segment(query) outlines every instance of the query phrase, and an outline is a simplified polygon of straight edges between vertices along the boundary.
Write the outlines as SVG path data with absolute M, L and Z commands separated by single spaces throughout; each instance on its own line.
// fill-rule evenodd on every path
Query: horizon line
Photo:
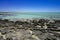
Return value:
M 6 10 L 5 12 L 7 12 Z M 4 12 L 4 11 L 3 10 L 3 12 Z M 9 10 L 9 12 L 10 12 L 10 11 Z M 12 12 L 12 11 L 11 10 L 11 12 Z

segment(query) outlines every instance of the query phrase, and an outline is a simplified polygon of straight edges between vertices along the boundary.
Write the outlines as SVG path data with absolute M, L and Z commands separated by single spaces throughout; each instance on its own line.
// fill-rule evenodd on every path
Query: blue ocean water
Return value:
M 23 19 L 33 19 L 33 18 L 39 18 L 40 19 L 40 18 L 46 18 L 46 19 L 60 19 L 60 12 L 11 12 L 10 13 L 8 12 L 8 13 L 4 13 L 2 12 L 2 14 L 4 14 L 4 15 L 0 15 L 0 18 L 2 18 L 2 19 L 22 19 L 23 18 Z M 8 16 L 7 14 L 9 14 Z M 1 14 L 1 13 L 0 13 Z M 6 14 L 6 15 L 5 15 Z

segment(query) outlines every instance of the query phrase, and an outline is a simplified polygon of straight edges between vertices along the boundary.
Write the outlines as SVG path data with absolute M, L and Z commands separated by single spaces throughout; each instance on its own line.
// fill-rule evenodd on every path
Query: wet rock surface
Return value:
M 18 21 L 12 21 L 6 20 L 8 19 L 2 20 L 0 18 L 0 40 L 60 40 L 60 20 L 54 20 L 42 19 L 36 20 L 38 19 L 31 20 L 27 20 L 29 21 L 25 20 L 27 21 L 20 21 L 22 20 Z

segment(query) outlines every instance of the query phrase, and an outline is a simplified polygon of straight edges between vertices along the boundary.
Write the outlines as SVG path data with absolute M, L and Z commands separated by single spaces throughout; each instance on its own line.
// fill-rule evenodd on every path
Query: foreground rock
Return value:
M 34 20 L 36 19 L 33 20 L 23 21 L 19 20 L 21 21 L 12 21 L 6 20 L 8 19 L 2 20 L 0 18 L 0 40 L 60 40 L 60 20 L 54 20 L 42 19 L 36 20 L 38 19 Z

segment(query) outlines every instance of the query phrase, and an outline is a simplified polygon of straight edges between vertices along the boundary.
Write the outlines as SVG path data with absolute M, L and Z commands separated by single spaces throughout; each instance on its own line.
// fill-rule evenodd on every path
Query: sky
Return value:
M 0 0 L 0 12 L 60 12 L 60 0 Z

